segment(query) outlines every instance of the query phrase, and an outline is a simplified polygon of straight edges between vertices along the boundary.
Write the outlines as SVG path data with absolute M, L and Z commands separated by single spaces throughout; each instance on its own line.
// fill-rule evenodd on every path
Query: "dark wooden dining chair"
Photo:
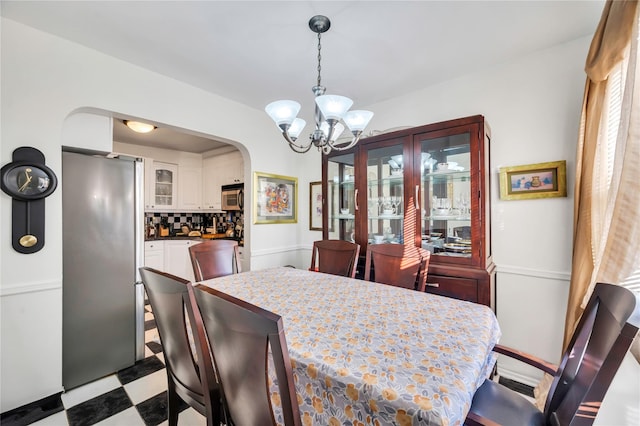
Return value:
M 213 355 L 215 365 L 226 400 L 231 423 L 237 425 L 276 425 L 269 389 L 268 358 L 271 354 L 278 384 L 283 418 L 276 421 L 287 426 L 300 425 L 301 421 L 292 371 L 282 320 L 280 316 L 256 306 L 206 286 L 199 284 L 194 287 L 194 294 L 203 319 Z
M 313 243 L 313 247 L 310 270 L 320 272 L 354 278 L 356 273 L 356 269 L 358 258 L 360 251 L 360 245 L 352 242 L 341 240 L 318 240 Z
M 427 272 L 430 258 L 430 252 L 424 249 L 412 246 L 397 244 L 370 244 L 367 249 L 364 280 L 377 282 L 420 291 L 425 292 Z
M 156 322 L 165 361 L 168 383 L 167 390 L 169 426 L 177 425 L 179 398 L 206 417 L 207 425 L 219 425 L 224 416 L 221 400 L 221 391 L 215 375 L 203 323 L 193 295 L 193 289 L 188 281 L 172 275 L 143 266 L 140 270 L 142 279 Z M 185 310 L 189 318 L 189 323 L 193 333 L 193 339 L 196 353 L 194 357 L 189 339 Z
M 241 272 L 241 268 L 239 258 L 238 242 L 231 240 L 223 240 L 209 240 L 189 247 L 189 252 L 196 282 Z
M 621 286 L 598 282 L 576 328 L 559 366 L 552 364 L 530 355 L 501 345 L 496 345 L 494 351 L 526 363 L 554 376 L 545 404 L 544 411 L 539 410 L 519 394 L 488 378 L 475 393 L 465 424 L 470 425 L 591 425 L 594 421 L 606 392 L 640 327 L 640 298 Z

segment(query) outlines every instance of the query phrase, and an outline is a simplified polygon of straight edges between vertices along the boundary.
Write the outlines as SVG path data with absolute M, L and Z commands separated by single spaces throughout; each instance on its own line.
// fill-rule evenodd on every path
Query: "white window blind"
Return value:
M 607 108 L 604 116 L 606 128 L 606 150 L 607 188 L 611 185 L 613 173 L 616 161 L 616 154 L 620 155 L 617 142 L 621 121 L 625 88 L 625 84 L 631 84 L 630 87 L 634 87 L 637 80 L 633 78 L 639 73 L 636 68 L 634 75 L 629 75 L 629 61 L 634 59 L 637 63 L 637 58 L 632 58 L 628 54 L 609 76 L 607 88 Z M 637 294 L 640 294 L 640 256 L 636 255 L 638 261 L 633 273 L 619 284 L 631 290 Z M 636 53 L 637 57 L 637 40 L 636 45 L 629 48 L 629 53 Z M 637 190 L 640 190 L 640 182 Z M 636 83 L 640 84 L 640 80 Z

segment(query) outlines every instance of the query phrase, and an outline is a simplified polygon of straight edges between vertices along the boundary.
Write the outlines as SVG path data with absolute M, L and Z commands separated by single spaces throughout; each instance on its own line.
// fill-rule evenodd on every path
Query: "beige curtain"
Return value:
M 637 186 L 640 179 L 640 113 L 638 109 L 638 87 L 634 88 L 637 52 L 628 65 L 630 78 L 626 80 L 625 94 L 615 147 L 615 154 L 612 172 L 608 159 L 607 126 L 608 120 L 609 78 L 612 71 L 628 57 L 633 33 L 637 35 L 638 1 L 614 1 L 608 0 L 588 52 L 585 70 L 587 74 L 578 139 L 576 166 L 574 213 L 573 255 L 570 287 L 565 326 L 563 348 L 567 345 L 595 284 L 599 281 L 619 283 L 631 274 L 637 266 L 640 249 L 640 191 Z M 542 408 L 551 380 L 547 374 L 536 390 L 537 405 Z
M 637 19 L 637 1 L 609 1 L 606 4 L 587 57 L 586 68 L 587 75 L 577 152 L 574 211 L 574 248 L 570 290 L 565 328 L 564 347 L 568 342 L 583 309 L 583 300 L 588 299 L 596 279 L 611 282 L 618 282 L 630 275 L 635 264 L 635 257 L 626 254 L 637 254 L 638 238 L 632 238 L 634 229 L 637 237 L 639 206 L 637 185 L 638 179 L 638 134 L 621 131 L 618 136 L 622 156 L 617 155 L 612 183 L 607 185 L 606 162 L 604 158 L 606 131 L 603 127 L 603 111 L 609 74 L 613 68 L 623 60 L 630 42 L 634 23 Z M 635 121 L 636 133 L 638 117 L 627 117 Z M 620 186 L 631 184 L 626 191 Z M 604 270 L 595 270 L 596 265 Z M 636 180 L 630 180 L 634 175 Z

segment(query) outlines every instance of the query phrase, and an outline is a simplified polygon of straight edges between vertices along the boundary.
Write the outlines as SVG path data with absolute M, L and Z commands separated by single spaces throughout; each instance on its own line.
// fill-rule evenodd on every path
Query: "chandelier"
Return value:
M 325 95 L 326 88 L 321 85 L 321 34 L 327 31 L 330 27 L 330 21 L 326 16 L 316 15 L 310 19 L 309 26 L 312 31 L 317 34 L 318 42 L 317 85 L 311 88 L 315 96 L 315 129 L 310 135 L 308 144 L 297 144 L 297 139 L 306 124 L 305 120 L 296 117 L 301 107 L 299 103 L 291 100 L 283 100 L 272 102 L 265 107 L 265 111 L 273 119 L 292 150 L 299 153 L 304 153 L 310 150 L 311 146 L 315 146 L 325 154 L 329 153 L 333 150 L 341 151 L 353 147 L 359 140 L 365 128 L 373 116 L 373 112 L 361 110 L 348 111 L 354 102 L 347 97 L 336 95 Z M 344 130 L 346 125 L 352 133 L 352 138 L 350 142 L 343 141 L 336 142 Z

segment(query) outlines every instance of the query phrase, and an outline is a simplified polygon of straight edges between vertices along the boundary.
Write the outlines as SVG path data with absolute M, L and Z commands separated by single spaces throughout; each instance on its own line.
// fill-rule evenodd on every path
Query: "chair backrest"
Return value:
M 370 244 L 367 249 L 365 268 L 365 280 L 371 281 L 371 266 L 373 266 L 373 281 L 405 288 L 417 290 L 421 292 L 425 290 L 428 266 L 430 258 L 430 252 L 424 249 L 412 246 L 399 244 Z
M 360 245 L 352 242 L 341 240 L 320 240 L 314 242 L 313 247 L 310 270 L 336 275 L 354 278 L 356 271 L 356 267 L 360 250 Z
M 163 351 L 167 372 L 175 387 L 176 392 L 183 400 L 202 414 L 206 416 L 208 424 L 219 424 L 221 416 L 220 407 L 220 388 L 217 382 L 206 337 L 203 321 L 198 309 L 195 309 L 196 303 L 190 283 L 184 279 L 144 266 L 140 272 L 156 323 Z M 189 318 L 189 325 L 192 331 L 197 360 L 194 357 L 187 330 L 186 311 Z
M 239 260 L 239 253 L 237 240 L 209 240 L 189 247 L 189 252 L 196 282 L 241 272 L 241 268 Z
M 599 407 L 611 382 L 640 327 L 640 298 L 627 289 L 617 285 L 597 283 L 570 342 L 564 354 L 546 400 L 544 413 L 549 424 L 591 425 L 596 417 Z
M 280 316 L 216 290 L 200 284 L 194 287 L 195 298 L 202 315 L 213 355 L 215 365 L 226 400 L 232 423 L 238 425 L 272 425 L 276 424 L 269 391 L 269 375 L 266 367 L 271 353 L 279 389 L 283 419 L 276 419 L 287 426 L 301 424 L 301 420 L 282 320 Z

